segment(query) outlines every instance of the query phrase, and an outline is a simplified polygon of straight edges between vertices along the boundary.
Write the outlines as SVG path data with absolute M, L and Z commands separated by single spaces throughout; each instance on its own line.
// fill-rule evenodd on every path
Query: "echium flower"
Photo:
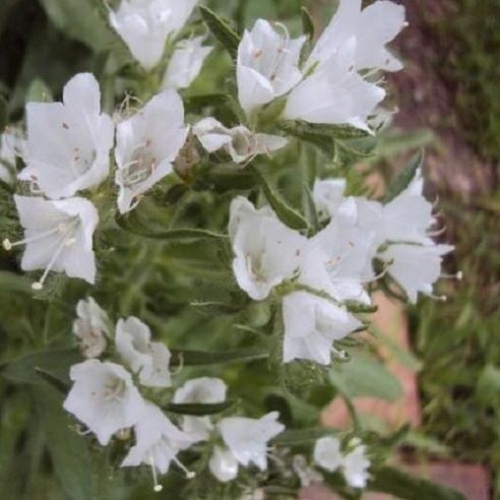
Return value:
M 27 129 L 28 129 L 26 158 L 27 166 L 20 174 L 18 178 L 34 183 L 47 197 L 55 199 L 73 196 L 76 192 L 96 186 L 107 178 L 109 171 L 109 153 L 113 145 L 114 126 L 110 117 L 101 112 L 100 100 L 101 96 L 98 82 L 91 74 L 83 73 L 75 76 L 64 86 L 62 103 L 28 103 L 26 107 Z
M 183 28 L 198 0 L 122 0 L 117 11 L 110 11 L 109 16 L 110 23 L 124 41 L 135 59 L 147 70 L 154 68 L 160 61 L 164 52 L 166 43 L 170 36 L 176 35 Z
M 21 224 L 25 230 L 25 238 L 16 242 L 5 239 L 2 246 L 7 250 L 19 245 L 26 246 L 21 262 L 21 268 L 26 271 L 44 269 L 43 275 L 32 287 L 37 290 L 41 289 L 50 271 L 64 272 L 70 277 L 75 277 L 83 279 L 94 284 L 96 272 L 95 257 L 92 247 L 92 237 L 98 222 L 98 215 L 94 206 L 84 198 L 71 198 L 64 200 L 51 201 L 36 197 L 15 196 L 14 200 L 16 204 Z
M 83 355 L 87 358 L 97 358 L 103 353 L 107 345 L 107 339 L 110 335 L 110 321 L 107 314 L 96 302 L 92 297 L 88 297 L 88 299 L 79 301 L 77 305 L 77 313 L 78 317 L 73 324 L 73 333 L 78 338 Z
M 126 213 L 133 209 L 139 202 L 140 196 L 173 170 L 173 162 L 184 144 L 187 134 L 187 128 L 184 123 L 184 110 L 182 101 L 177 93 L 172 90 L 166 90 L 152 98 L 143 109 L 133 116 L 119 123 L 117 127 L 117 145 L 115 151 L 115 155 L 117 166 L 115 181 L 120 188 L 118 199 L 118 206 L 120 213 Z

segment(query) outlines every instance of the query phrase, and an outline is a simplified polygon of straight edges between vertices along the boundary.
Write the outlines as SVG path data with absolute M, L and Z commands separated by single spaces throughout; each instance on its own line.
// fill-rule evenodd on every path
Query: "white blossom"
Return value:
M 218 150 L 222 149 L 227 152 L 235 163 L 240 164 L 248 161 L 261 154 L 269 154 L 284 147 L 288 144 L 288 140 L 282 137 L 274 135 L 259 133 L 254 133 L 244 126 L 240 125 L 232 128 L 228 128 L 224 126 L 218 121 L 211 117 L 200 120 L 192 129 L 194 134 L 199 140 L 207 152 L 212 153 Z
M 117 169 L 115 181 L 120 188 L 118 200 L 118 208 L 121 213 L 125 213 L 133 209 L 138 203 L 141 195 L 173 170 L 172 164 L 186 140 L 187 128 L 184 123 L 184 110 L 182 101 L 177 93 L 172 90 L 166 90 L 152 98 L 145 107 L 132 117 L 121 122 L 117 127 L 117 143 L 115 154 Z
M 317 179 L 313 187 L 313 197 L 316 208 L 319 215 L 326 218 L 331 218 L 335 216 L 342 201 L 346 187 L 346 180 L 342 178 L 336 179 L 327 179 L 323 180 Z
M 83 355 L 87 358 L 95 358 L 100 356 L 106 348 L 107 344 L 107 339 L 110 335 L 109 327 L 110 321 L 107 314 L 96 302 L 92 297 L 88 297 L 88 299 L 79 301 L 77 305 L 77 313 L 78 317 L 73 324 L 73 333 L 78 338 Z
M 254 300 L 262 300 L 266 298 L 274 287 L 285 281 L 293 278 L 298 273 L 301 257 L 301 253 L 307 241 L 300 233 L 290 229 L 278 220 L 271 210 L 259 211 L 247 205 L 245 209 L 241 209 L 241 202 L 238 198 L 232 202 L 230 212 L 230 236 L 234 255 L 233 270 L 239 286 Z
M 117 11 L 110 11 L 109 16 L 110 23 L 124 41 L 135 59 L 147 70 L 154 68 L 160 61 L 163 55 L 166 43 L 170 36 L 176 35 L 183 27 L 187 21 L 198 0 L 150 0 L 122 0 Z
M 352 488 L 365 488 L 369 477 L 368 470 L 370 466 L 370 462 L 366 456 L 366 446 L 362 444 L 358 439 L 352 439 L 350 445 L 355 447 L 346 455 L 342 458 L 342 471 L 347 482 Z
M 255 419 L 240 417 L 233 417 L 225 418 L 218 423 L 217 427 L 227 448 L 216 447 L 210 463 L 210 471 L 221 481 L 228 481 L 237 476 L 237 463 L 246 467 L 253 464 L 263 471 L 267 469 L 267 445 L 268 441 L 283 431 L 285 427 L 277 421 L 279 414 L 275 412 L 271 412 L 259 419 Z
M 327 471 L 332 472 L 336 471 L 343 463 L 343 455 L 341 451 L 341 444 L 339 439 L 331 436 L 327 436 L 317 440 L 314 448 L 313 455 L 315 463 L 317 464 Z
M 45 103 L 27 103 L 26 110 L 28 135 L 27 140 L 27 166 L 19 176 L 22 180 L 32 181 L 50 198 L 63 198 L 73 196 L 76 192 L 99 185 L 109 174 L 109 153 L 113 145 L 114 126 L 110 117 L 101 112 L 100 100 L 101 96 L 98 82 L 91 74 L 83 73 L 75 76 L 64 87 L 63 102 Z
M 286 29 L 283 25 L 276 25 L 282 33 L 275 30 L 269 22 L 258 19 L 251 31 L 246 30 L 238 48 L 237 69 L 238 99 L 245 112 L 249 114 L 257 108 L 285 94 L 297 84 L 302 78 L 302 73 L 298 67 L 301 50 L 306 40 L 304 36 L 294 39 L 290 38 Z
M 132 447 L 122 463 L 122 467 L 132 467 L 144 464 L 152 468 L 155 485 L 155 491 L 162 491 L 156 480 L 156 472 L 166 475 L 172 462 L 176 463 L 186 474 L 189 479 L 195 474 L 187 470 L 176 457 L 179 452 L 188 448 L 194 443 L 193 439 L 174 425 L 155 404 L 146 402 L 139 419 L 134 426 L 136 444 Z
M 122 366 L 109 362 L 101 362 L 95 359 L 71 366 L 70 377 L 74 383 L 68 395 L 63 404 L 64 408 L 84 424 L 95 434 L 100 444 L 105 446 L 110 440 L 112 435 L 118 431 L 133 426 L 139 421 L 144 409 L 144 401 L 133 384 L 131 376 Z
M 199 74 L 206 59 L 213 49 L 213 47 L 203 46 L 205 36 L 201 36 L 193 38 L 182 40 L 177 44 L 169 62 L 168 66 L 163 79 L 163 88 L 181 89 L 189 87 Z
M 203 377 L 195 379 L 188 380 L 183 386 L 176 390 L 173 400 L 174 404 L 190 404 L 194 403 L 203 404 L 215 404 L 224 402 L 226 398 L 227 386 L 221 379 L 215 378 Z M 207 440 L 214 427 L 209 416 L 200 417 L 188 416 L 184 416 L 182 422 L 182 427 L 185 432 L 199 440 Z
M 283 297 L 283 316 L 284 328 L 283 361 L 287 363 L 295 359 L 307 359 L 328 366 L 331 362 L 332 341 L 341 339 L 361 326 L 361 322 L 342 308 L 328 300 L 306 292 L 294 292 Z
M 151 333 L 149 327 L 135 317 L 131 317 L 126 320 L 121 319 L 117 322 L 115 342 L 118 353 L 134 373 L 138 374 L 140 383 L 149 387 L 169 387 L 171 384 L 171 377 L 169 369 L 169 365 L 171 354 L 167 347 L 161 342 L 151 342 Z
M 16 204 L 21 224 L 24 228 L 24 239 L 13 243 L 6 238 L 3 242 L 4 249 L 9 250 L 15 246 L 22 245 L 26 246 L 21 262 L 21 268 L 26 271 L 44 269 L 44 273 L 38 282 L 33 284 L 33 289 L 41 289 L 50 271 L 64 272 L 69 276 L 83 279 L 93 284 L 95 280 L 96 269 L 94 253 L 92 247 L 92 237 L 98 222 L 98 215 L 94 206 L 88 201 L 82 198 L 72 198 L 64 200 L 52 201 L 45 200 L 39 197 L 28 197 L 15 195 L 14 200 Z

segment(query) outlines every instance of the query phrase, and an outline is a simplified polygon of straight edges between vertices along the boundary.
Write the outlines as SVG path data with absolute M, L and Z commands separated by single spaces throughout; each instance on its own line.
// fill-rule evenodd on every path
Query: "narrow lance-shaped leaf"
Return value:
M 209 404 L 188 403 L 182 404 L 178 404 L 170 403 L 163 407 L 165 410 L 176 414 L 194 416 L 204 416 L 222 413 L 234 407 L 238 404 L 238 400 L 228 400 L 221 403 Z
M 313 20 L 311 15 L 307 8 L 303 6 L 301 9 L 301 15 L 303 31 L 310 41 L 314 40 L 315 36 L 315 29 Z
M 244 363 L 267 359 L 269 355 L 266 350 L 257 348 L 249 348 L 240 350 L 217 352 L 186 350 L 179 350 L 171 349 L 172 355 L 171 366 L 199 366 L 221 364 Z
M 229 53 L 232 59 L 236 61 L 240 38 L 237 33 L 232 30 L 226 21 L 221 18 L 210 9 L 204 6 L 200 6 L 199 9 L 204 22 L 210 31 L 225 48 Z
M 407 188 L 415 176 L 418 169 L 422 167 L 424 159 L 424 151 L 422 150 L 415 154 L 399 174 L 391 183 L 388 188 L 386 197 L 384 201 L 387 203 L 395 198 L 403 191 Z

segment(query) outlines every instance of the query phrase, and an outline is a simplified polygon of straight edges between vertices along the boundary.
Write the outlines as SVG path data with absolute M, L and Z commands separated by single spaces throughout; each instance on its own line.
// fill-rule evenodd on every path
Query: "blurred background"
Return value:
M 425 167 L 428 196 L 439 200 L 442 226 L 446 228 L 440 238 L 456 245 L 456 252 L 447 265 L 450 273 L 463 271 L 463 281 L 445 280 L 440 291 L 450 296 L 447 304 L 426 299 L 409 311 L 411 349 L 421 363 L 417 377 L 422 416 L 422 429 L 431 439 L 428 451 L 452 460 L 484 465 L 492 473 L 494 491 L 500 492 L 500 122 L 500 0 L 395 0 L 406 6 L 410 25 L 392 46 L 405 64 L 405 71 L 389 76 L 387 84 L 392 90 L 390 106 L 398 108 L 392 128 L 371 164 L 385 177 L 400 165 L 400 157 L 424 145 L 427 152 Z M 39 97 L 46 92 L 57 96 L 65 82 L 77 72 L 90 71 L 105 75 L 108 61 L 104 50 L 114 41 L 106 28 L 104 4 L 99 0 L 0 0 L 0 94 L 7 106 L 10 123 L 21 119 L 25 102 Z M 265 2 L 250 0 L 215 0 L 207 2 L 224 16 L 235 19 L 240 31 L 258 17 L 283 20 L 292 32 L 300 30 L 300 0 L 269 0 Z M 309 0 L 307 4 L 320 30 L 335 8 L 335 0 Z M 15 263 L 0 256 L 0 269 L 15 269 Z M 0 480 L 7 473 L 0 454 Z

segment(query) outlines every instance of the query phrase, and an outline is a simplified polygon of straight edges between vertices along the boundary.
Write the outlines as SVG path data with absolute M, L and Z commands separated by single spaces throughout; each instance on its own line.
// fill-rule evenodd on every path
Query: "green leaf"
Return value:
M 5 99 L 1 96 L 0 97 L 0 135 L 4 131 L 8 123 L 8 105 Z
M 310 188 L 305 183 L 303 189 L 304 211 L 306 214 L 315 235 L 321 228 L 319 218 L 313 194 Z
M 30 84 L 27 91 L 26 96 L 26 103 L 33 102 L 52 102 L 54 99 L 51 90 L 43 80 L 39 78 L 35 78 Z
M 289 227 L 297 230 L 304 229 L 308 229 L 309 226 L 307 220 L 300 214 L 289 206 L 282 200 L 277 195 L 267 182 L 267 181 L 258 168 L 254 166 L 250 166 L 248 167 L 259 181 L 266 198 L 280 220 Z
M 228 400 L 221 403 L 209 404 L 200 404 L 196 403 L 190 404 L 177 404 L 171 403 L 164 406 L 165 410 L 176 414 L 194 416 L 204 416 L 222 413 L 235 407 L 240 402 L 237 400 Z
M 286 430 L 272 440 L 273 445 L 287 446 L 308 445 L 323 437 L 335 435 L 339 433 L 331 429 L 323 428 L 307 428 L 303 429 L 290 429 Z
M 401 397 L 402 391 L 400 383 L 384 366 L 381 361 L 366 353 L 362 352 L 352 352 L 352 357 L 349 362 L 333 365 L 329 374 L 331 383 L 341 391 L 345 396 L 351 399 L 357 397 L 371 397 L 383 399 L 389 401 L 396 401 Z
M 70 388 L 70 384 L 66 382 L 61 380 L 49 372 L 40 368 L 36 367 L 34 372 L 42 379 L 55 389 L 61 393 L 65 395 L 69 392 Z
M 210 316 L 219 316 L 232 315 L 237 313 L 241 311 L 244 306 L 214 302 L 192 302 L 190 305 L 198 311 L 199 311 L 203 314 L 206 314 Z
M 115 220 L 119 227 L 126 231 L 145 238 L 151 239 L 180 241 L 178 240 L 188 241 L 208 239 L 227 239 L 226 235 L 202 229 L 192 228 L 185 228 L 165 230 L 161 229 L 156 230 L 146 227 L 135 211 L 124 216 L 117 214 Z
M 15 383 L 42 384 L 43 380 L 37 372 L 38 371 L 50 372 L 51 377 L 55 377 L 63 383 L 69 383 L 69 370 L 72 365 L 82 361 L 80 353 L 75 349 L 60 349 L 62 350 L 43 351 L 32 353 L 3 365 L 0 374 L 5 378 Z
M 403 169 L 394 179 L 389 186 L 384 200 L 386 204 L 391 201 L 406 189 L 414 178 L 418 169 L 422 167 L 424 159 L 424 151 L 421 150 L 413 156 L 409 162 Z
M 45 431 L 47 446 L 56 474 L 70 499 L 75 500 L 92 500 L 97 498 L 94 483 L 92 461 L 91 456 L 84 439 L 71 429 L 71 420 L 63 409 L 61 395 L 53 388 L 43 385 L 34 392 L 42 423 Z
M 267 359 L 269 355 L 266 350 L 255 348 L 250 348 L 241 350 L 218 352 L 182 350 L 171 349 L 172 355 L 171 366 L 202 366 L 220 364 L 245 363 Z
M 450 488 L 438 485 L 424 479 L 414 477 L 400 470 L 389 467 L 383 467 L 378 469 L 373 470 L 371 474 L 373 478 L 369 483 L 367 489 L 371 491 L 386 493 L 400 499 L 411 500 L 466 500 L 464 496 L 458 492 Z
M 199 9 L 202 17 L 207 27 L 215 37 L 225 48 L 229 53 L 232 59 L 236 61 L 240 38 L 237 33 L 232 30 L 226 21 L 221 18 L 211 10 L 204 6 L 200 6 Z
M 329 136 L 312 133 L 305 128 L 295 126 L 295 122 L 281 122 L 277 124 L 279 129 L 301 140 L 311 143 L 322 151 L 326 155 L 331 158 L 334 154 L 335 149 L 333 139 Z
M 25 276 L 6 271 L 0 271 L 0 296 L 16 292 L 29 294 L 31 295 L 34 293 L 32 287 L 32 282 Z
M 285 121 L 278 124 L 279 128 L 297 137 L 310 136 L 324 137 L 341 140 L 347 140 L 371 137 L 369 133 L 363 130 L 347 125 L 317 124 L 313 124 L 302 121 Z
M 476 395 L 479 401 L 488 407 L 497 406 L 500 402 L 500 369 L 499 369 L 492 365 L 488 365 L 483 368 L 480 374 L 476 387 Z
M 304 33 L 310 41 L 314 40 L 315 36 L 315 29 L 314 22 L 310 13 L 307 8 L 303 6 L 301 9 L 301 16 L 303 31 Z
M 55 26 L 66 34 L 70 38 L 77 40 L 85 44 L 96 52 L 100 52 L 110 47 L 115 38 L 113 33 L 106 20 L 101 9 L 102 3 L 92 0 L 39 0 L 45 10 L 46 14 Z

